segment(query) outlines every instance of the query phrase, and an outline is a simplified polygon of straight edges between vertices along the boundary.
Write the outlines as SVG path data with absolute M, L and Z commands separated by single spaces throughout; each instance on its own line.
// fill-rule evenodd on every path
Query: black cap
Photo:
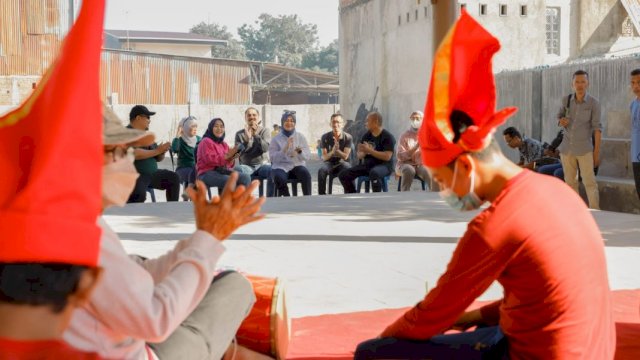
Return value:
M 151 116 L 156 114 L 156 112 L 153 112 L 149 111 L 147 107 L 142 105 L 135 105 L 131 110 L 129 115 L 130 121 L 134 119 L 135 119 L 136 116 L 141 115 Z

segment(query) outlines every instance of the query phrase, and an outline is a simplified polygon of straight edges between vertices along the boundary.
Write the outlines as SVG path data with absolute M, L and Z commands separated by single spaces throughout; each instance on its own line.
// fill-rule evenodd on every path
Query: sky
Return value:
M 105 29 L 130 30 L 142 30 L 188 32 L 191 27 L 203 21 L 225 25 L 235 38 L 239 39 L 236 29 L 245 23 L 253 25 L 261 13 L 267 13 L 275 16 L 297 14 L 303 23 L 309 23 L 318 25 L 318 34 L 320 45 L 325 46 L 338 37 L 338 0 L 163 0 L 108 0 L 105 24 Z

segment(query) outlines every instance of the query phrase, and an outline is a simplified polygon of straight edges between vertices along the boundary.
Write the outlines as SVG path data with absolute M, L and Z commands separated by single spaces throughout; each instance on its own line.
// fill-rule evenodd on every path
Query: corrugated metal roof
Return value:
M 173 43 L 196 44 L 222 45 L 226 45 L 227 41 L 213 38 L 198 34 L 191 33 L 173 32 L 151 31 L 127 30 L 108 30 L 104 29 L 105 33 L 115 37 L 122 42 L 147 42 L 160 43 L 164 42 Z

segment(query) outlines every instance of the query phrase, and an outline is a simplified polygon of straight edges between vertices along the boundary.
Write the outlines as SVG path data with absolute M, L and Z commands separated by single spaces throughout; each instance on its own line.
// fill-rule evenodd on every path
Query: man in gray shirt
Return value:
M 577 173 L 579 168 L 586 191 L 590 208 L 599 210 L 599 191 L 595 176 L 594 167 L 598 167 L 600 162 L 600 149 L 602 128 L 601 119 L 601 108 L 598 100 L 587 93 L 589 85 L 588 73 L 583 70 L 578 70 L 573 75 L 573 88 L 575 93 L 564 97 L 557 115 L 558 119 L 558 125 L 564 128 L 564 138 L 559 147 L 561 160 L 564 171 L 565 182 L 571 186 L 577 193 L 578 185 Z

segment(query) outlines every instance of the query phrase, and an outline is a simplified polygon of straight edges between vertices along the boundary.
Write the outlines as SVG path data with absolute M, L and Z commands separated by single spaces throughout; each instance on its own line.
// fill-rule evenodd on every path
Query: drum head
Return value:
M 274 290 L 274 295 L 272 301 L 271 328 L 272 340 L 271 348 L 273 356 L 280 360 L 286 358 L 290 337 L 290 331 L 291 327 L 290 320 L 287 313 L 285 292 L 283 282 L 281 279 L 276 279 L 276 284 Z

